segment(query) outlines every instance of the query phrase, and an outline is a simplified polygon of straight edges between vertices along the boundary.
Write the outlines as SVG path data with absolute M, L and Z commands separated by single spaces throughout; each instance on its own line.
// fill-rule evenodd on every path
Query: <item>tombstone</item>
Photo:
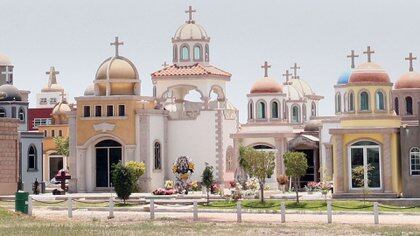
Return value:
M 60 181 L 61 185 L 61 189 L 65 192 L 67 191 L 67 187 L 66 187 L 65 183 L 67 179 L 71 179 L 71 175 L 64 170 L 60 170 L 55 177 L 56 180 Z

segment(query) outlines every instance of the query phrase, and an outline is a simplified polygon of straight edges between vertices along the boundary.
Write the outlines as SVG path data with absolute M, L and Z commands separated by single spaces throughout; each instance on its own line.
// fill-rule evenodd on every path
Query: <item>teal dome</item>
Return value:
M 344 71 L 346 72 L 342 73 L 337 82 L 338 85 L 343 85 L 348 84 L 350 76 L 351 76 L 352 71 L 351 70 L 347 70 L 349 71 Z

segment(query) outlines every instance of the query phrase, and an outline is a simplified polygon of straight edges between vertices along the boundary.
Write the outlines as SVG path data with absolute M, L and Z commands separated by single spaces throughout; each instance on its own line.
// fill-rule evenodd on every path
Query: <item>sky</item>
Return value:
M 350 62 L 345 56 L 353 49 L 360 55 L 355 64 L 366 62 L 366 56 L 362 53 L 369 44 L 375 52 L 371 59 L 387 70 L 393 82 L 408 70 L 408 63 L 403 59 L 411 52 L 420 57 L 420 13 L 420 0 L 353 0 L 349 1 L 329 0 L 263 0 L 255 1 L 233 0 L 190 1 L 186 0 L 155 0 L 151 1 L 137 0 L 68 0 L 0 0 L 0 53 L 8 55 L 14 65 L 14 85 L 20 89 L 30 90 L 30 106 L 35 106 L 35 96 L 47 82 L 48 77 L 45 73 L 52 65 L 60 72 L 58 79 L 72 98 L 83 95 L 84 90 L 94 79 L 95 73 L 101 62 L 114 53 L 114 49 L 109 45 L 116 35 L 125 43 L 120 49 L 120 54 L 132 60 L 139 71 L 142 83 L 141 94 L 147 96 L 152 95 L 151 73 L 161 68 L 164 61 L 170 62 L 172 57 L 171 38 L 178 27 L 184 23 L 188 16 L 184 12 L 190 4 L 196 9 L 195 20 L 204 27 L 211 38 L 210 51 L 212 64 L 233 74 L 228 86 L 227 97 L 240 111 L 241 122 L 246 120 L 246 95 L 255 81 L 264 75 L 260 66 L 267 60 L 272 66 L 269 75 L 282 83 L 284 79 L 281 75 L 296 62 L 301 66 L 300 78 L 309 82 L 315 92 L 326 97 L 320 103 L 320 115 L 333 115 L 333 87 L 341 73 L 350 67 Z M 414 61 L 415 71 L 420 62 Z

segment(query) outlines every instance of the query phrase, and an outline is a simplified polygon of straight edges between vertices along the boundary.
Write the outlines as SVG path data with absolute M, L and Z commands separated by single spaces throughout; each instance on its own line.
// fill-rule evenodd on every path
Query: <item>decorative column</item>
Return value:
M 325 162 L 322 167 L 323 172 L 321 174 L 321 179 L 330 178 L 333 176 L 333 165 L 332 148 L 332 144 L 328 143 L 324 143 L 325 153 L 325 159 L 324 157 Z
M 283 155 L 285 152 L 284 144 L 285 140 L 286 139 L 282 137 L 280 138 L 275 138 L 275 147 L 277 151 L 276 154 L 276 167 L 277 173 L 276 171 L 276 176 L 284 175 L 285 170 L 284 167 Z
M 69 167 L 69 171 L 73 178 L 69 180 L 69 191 L 72 192 L 77 192 L 78 188 L 77 183 L 78 176 L 77 173 L 77 151 L 76 147 L 77 143 L 76 130 L 77 129 L 76 124 L 76 111 L 71 111 L 67 113 L 68 118 L 69 132 L 69 156 L 67 159 L 67 166 Z
M 131 161 L 135 161 L 135 155 L 136 145 L 126 145 L 125 148 L 125 162 Z
M 343 171 L 344 166 L 343 165 L 343 137 L 340 133 L 335 136 L 336 145 L 335 150 L 335 163 L 336 161 L 334 168 L 334 192 L 336 193 L 340 193 L 344 192 L 344 181 L 345 177 Z
M 387 133 L 383 135 L 384 139 L 383 150 L 382 160 L 383 166 L 383 172 L 382 170 L 383 175 L 382 179 L 384 184 L 384 192 L 387 193 L 391 193 L 392 191 L 392 175 L 391 158 L 392 160 L 391 151 L 391 133 Z
M 87 191 L 86 180 L 86 175 L 85 171 L 86 163 L 85 165 L 86 159 L 86 151 L 88 151 L 84 148 L 77 148 L 77 192 L 85 192 Z
M 146 172 L 142 177 L 141 175 L 140 180 L 141 186 L 140 187 L 142 191 L 150 192 L 151 190 L 151 179 L 150 146 L 150 117 L 148 114 L 142 113 L 140 111 L 139 116 L 139 144 L 140 152 L 139 150 L 140 157 L 140 161 L 144 162 L 146 167 Z

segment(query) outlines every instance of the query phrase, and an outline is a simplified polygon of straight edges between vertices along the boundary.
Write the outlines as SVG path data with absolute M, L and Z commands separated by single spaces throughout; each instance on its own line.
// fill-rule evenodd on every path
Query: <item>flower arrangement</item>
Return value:
M 254 177 L 250 178 L 246 181 L 246 183 L 245 184 L 247 189 L 252 190 L 254 191 L 259 190 L 259 185 L 258 180 Z
M 159 188 L 155 190 L 151 193 L 154 195 L 172 195 L 176 193 L 177 192 L 173 189 L 169 189 Z
M 219 184 L 218 183 L 214 183 L 211 187 L 211 193 L 214 194 L 220 193 L 220 191 L 221 189 Z
M 240 184 L 236 184 L 234 188 L 232 189 L 231 190 L 231 194 L 230 198 L 231 200 L 236 202 L 243 197 L 242 190 L 242 188 Z
M 189 185 L 189 189 L 191 189 L 193 191 L 200 191 L 201 189 L 201 184 L 196 181 L 192 181 Z
M 318 190 L 319 188 L 319 183 L 317 182 L 311 181 L 310 183 L 309 181 L 305 187 L 305 189 L 308 193 L 312 193 Z
M 172 170 L 173 172 L 176 176 L 175 188 L 177 189 L 178 193 L 183 193 L 187 194 L 188 192 L 188 186 L 187 181 L 192 173 L 194 172 L 195 167 L 194 163 L 191 162 L 188 157 L 184 156 L 180 156 L 172 166 Z
M 170 180 L 166 180 L 168 181 L 165 181 L 164 188 L 167 190 L 173 189 L 174 187 L 174 181 Z

